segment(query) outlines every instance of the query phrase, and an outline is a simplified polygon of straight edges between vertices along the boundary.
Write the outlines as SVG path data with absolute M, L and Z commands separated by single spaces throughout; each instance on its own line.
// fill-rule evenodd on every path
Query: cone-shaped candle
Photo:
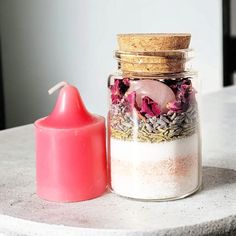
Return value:
M 55 86 L 55 89 L 62 87 L 61 89 L 54 109 L 50 115 L 35 122 L 36 132 L 36 172 L 37 194 L 41 197 L 48 200 L 64 202 L 79 201 L 85 200 L 97 197 L 105 191 L 107 183 L 106 172 L 105 126 L 105 119 L 99 116 L 90 114 L 85 107 L 77 89 L 63 82 Z

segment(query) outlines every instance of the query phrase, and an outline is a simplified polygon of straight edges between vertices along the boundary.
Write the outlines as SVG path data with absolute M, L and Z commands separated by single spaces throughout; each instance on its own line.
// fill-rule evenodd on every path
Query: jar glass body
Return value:
M 159 74 L 148 76 L 144 76 L 140 73 L 135 76 L 120 72 L 109 76 L 108 83 L 109 103 L 108 126 L 108 165 L 110 181 L 110 189 L 119 195 L 131 198 L 143 200 L 172 200 L 185 197 L 197 191 L 201 185 L 201 142 L 199 124 L 199 100 L 198 80 L 195 73 L 190 72 Z

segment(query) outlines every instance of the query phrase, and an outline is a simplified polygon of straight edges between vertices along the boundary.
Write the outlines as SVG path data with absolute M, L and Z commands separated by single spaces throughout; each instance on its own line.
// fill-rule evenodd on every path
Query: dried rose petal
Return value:
M 127 100 L 131 108 L 132 109 L 136 107 L 137 107 L 136 98 L 136 92 L 135 91 L 131 92 L 131 93 L 127 95 Z
M 182 110 L 182 102 L 181 101 L 177 101 L 176 99 L 176 101 L 168 103 L 167 106 L 168 109 L 175 112 L 181 112 Z
M 195 95 L 196 91 L 195 90 L 192 86 L 191 80 L 189 79 L 184 79 L 182 80 L 177 82 L 175 87 L 172 82 L 171 87 L 174 88 L 176 92 L 176 101 L 168 103 L 167 108 L 175 112 L 179 112 L 186 111 L 188 108 L 190 103 L 195 103 L 196 101 Z
M 125 78 L 126 79 L 115 79 L 114 84 L 115 85 L 110 86 L 111 91 L 111 95 L 112 103 L 115 104 L 119 103 L 127 90 L 128 90 L 129 86 L 129 79 Z
M 113 85 L 110 86 L 111 92 L 113 94 L 115 94 L 119 92 L 119 80 L 115 80 Z
M 130 84 L 130 80 L 128 78 L 124 78 L 123 81 L 124 85 L 128 86 L 129 88 Z
M 120 95 L 111 94 L 111 99 L 113 104 L 118 104 L 121 100 L 121 99 Z
M 157 116 L 160 115 L 161 111 L 157 103 L 153 101 L 150 97 L 146 96 L 142 98 L 142 103 L 140 113 L 142 113 L 146 114 L 151 117 L 153 116 Z

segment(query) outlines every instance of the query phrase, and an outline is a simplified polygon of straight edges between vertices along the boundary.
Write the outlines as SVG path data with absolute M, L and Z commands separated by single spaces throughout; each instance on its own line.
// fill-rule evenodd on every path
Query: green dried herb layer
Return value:
M 110 120 L 110 131 L 111 137 L 118 139 L 129 141 L 134 140 L 142 142 L 161 143 L 159 142 L 169 141 L 190 136 L 197 132 L 198 126 L 198 115 L 197 106 L 191 105 L 186 112 L 178 113 L 171 111 L 158 117 L 154 116 L 149 118 L 141 119 L 133 114 L 128 113 L 123 111 L 122 106 L 115 106 L 111 107 Z

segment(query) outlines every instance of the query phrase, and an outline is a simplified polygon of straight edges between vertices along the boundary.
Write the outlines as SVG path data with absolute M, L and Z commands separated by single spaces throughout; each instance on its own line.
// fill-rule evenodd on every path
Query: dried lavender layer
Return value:
M 125 107 L 122 106 L 122 104 L 118 105 L 111 105 L 110 114 L 110 129 L 111 137 L 118 139 L 125 140 L 136 140 L 142 142 L 155 142 L 159 143 L 160 142 L 173 140 L 190 136 L 197 132 L 198 126 L 198 111 L 196 105 L 190 105 L 186 112 L 174 112 L 169 110 L 167 114 L 163 114 L 158 117 L 154 116 L 146 119 L 141 119 L 134 113 L 130 113 L 125 111 Z

